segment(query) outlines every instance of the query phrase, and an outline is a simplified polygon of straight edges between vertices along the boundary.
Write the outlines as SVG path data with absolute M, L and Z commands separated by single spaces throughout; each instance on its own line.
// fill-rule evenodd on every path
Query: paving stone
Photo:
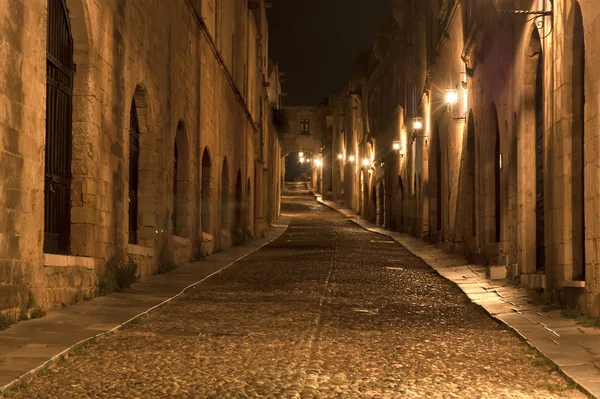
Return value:
M 408 397 L 449 398 L 506 397 L 531 398 L 584 397 L 582 393 L 569 387 L 565 379 L 511 332 L 498 324 L 452 284 L 399 244 L 370 243 L 379 237 L 324 207 L 302 197 L 291 196 L 284 205 L 286 213 L 292 214 L 293 240 L 286 234 L 131 325 L 108 336 L 54 367 L 51 373 L 37 378 L 26 388 L 11 393 L 9 397 L 52 398 L 172 397 L 225 398 L 276 398 L 298 395 L 303 398 L 399 398 Z M 403 259 L 402 270 L 389 271 L 389 259 Z M 363 250 L 368 245 L 376 249 L 374 253 Z

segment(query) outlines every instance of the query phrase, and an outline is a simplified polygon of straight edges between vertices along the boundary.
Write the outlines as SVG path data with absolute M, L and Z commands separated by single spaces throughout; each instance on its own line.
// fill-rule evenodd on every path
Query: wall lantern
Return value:
M 355 160 L 355 159 L 354 155 L 350 155 L 348 159 L 349 161 L 349 162 L 353 163 Z
M 466 110 L 462 116 L 455 116 L 453 112 L 454 107 L 458 104 L 459 97 L 457 89 L 446 89 L 445 94 L 444 100 L 447 105 L 448 112 L 450 112 L 453 119 L 458 120 L 466 121 Z M 466 98 L 467 90 L 463 89 Z
M 423 127 L 422 117 L 414 117 L 413 120 L 413 131 L 421 131 Z
M 445 91 L 445 95 L 444 100 L 446 104 L 450 106 L 456 104 L 458 101 L 458 93 L 456 89 L 448 89 Z
M 405 154 L 404 148 L 402 148 L 402 146 L 399 140 L 394 140 L 392 146 L 393 150 L 398 154 L 401 156 L 404 156 Z
M 423 129 L 423 122 L 422 117 L 414 117 L 413 120 L 413 130 L 411 135 L 411 139 L 413 143 L 415 141 L 417 137 L 423 137 L 427 140 L 428 136 L 427 134 L 423 135 L 419 135 L 418 132 L 421 132 Z

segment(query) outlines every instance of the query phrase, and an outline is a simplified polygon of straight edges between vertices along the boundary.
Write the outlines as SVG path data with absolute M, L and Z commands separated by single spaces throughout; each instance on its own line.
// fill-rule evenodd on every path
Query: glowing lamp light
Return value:
M 340 161 L 341 160 L 343 159 L 343 156 L 340 152 L 337 157 Z
M 422 118 L 418 117 L 414 117 L 416 118 L 413 118 L 413 129 L 418 131 L 422 130 L 423 127 Z
M 300 157 L 299 161 L 301 162 L 299 163 L 304 163 L 305 162 L 305 158 L 304 157 Z
M 304 153 L 303 152 L 299 152 L 298 154 L 300 158 L 303 158 L 304 157 Z
M 366 158 L 365 157 L 362 161 L 362 165 L 365 166 L 369 166 L 371 162 L 370 159 Z
M 322 161 L 319 159 L 315 159 L 314 162 L 315 166 L 320 167 L 322 166 Z
M 458 95 L 457 90 L 453 89 L 447 89 L 445 92 L 445 103 L 449 105 L 457 104 L 458 100 Z
M 396 140 L 392 142 L 394 143 L 393 144 L 392 146 L 394 151 L 400 151 L 401 145 L 400 146 L 400 141 Z
M 350 162 L 354 162 L 355 160 L 355 159 L 354 155 L 350 155 L 348 159 L 349 159 Z

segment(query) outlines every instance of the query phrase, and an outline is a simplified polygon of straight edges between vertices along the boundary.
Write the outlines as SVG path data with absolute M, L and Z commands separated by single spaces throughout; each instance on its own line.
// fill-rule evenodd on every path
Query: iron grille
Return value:
M 138 198 L 139 176 L 139 154 L 140 150 L 139 141 L 140 136 L 136 105 L 134 100 L 131 107 L 130 114 L 130 137 L 129 160 L 129 209 L 128 213 L 129 219 L 129 238 L 128 242 L 132 244 L 137 244 L 138 216 Z
M 48 0 L 47 51 L 47 87 L 46 110 L 46 130 L 44 204 L 44 252 L 49 253 L 65 254 L 69 253 L 70 221 L 71 164 L 72 152 L 72 86 L 74 69 L 73 60 L 73 45 L 69 25 L 67 10 L 63 0 Z

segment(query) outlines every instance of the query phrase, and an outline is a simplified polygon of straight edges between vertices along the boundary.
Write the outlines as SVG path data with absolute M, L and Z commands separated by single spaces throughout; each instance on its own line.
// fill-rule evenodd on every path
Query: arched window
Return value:
M 135 100 L 133 100 L 131 105 L 130 116 L 129 157 L 129 208 L 128 212 L 129 222 L 129 244 L 137 244 L 138 220 L 138 200 L 139 178 L 139 158 L 140 148 L 139 143 L 140 137 L 140 133 Z
M 67 10 L 63 0 L 48 0 L 47 47 L 46 139 L 45 156 L 45 181 L 44 194 L 45 202 L 44 225 L 44 252 L 49 253 L 65 254 L 69 252 L 70 236 L 71 159 L 72 155 L 72 97 L 74 68 L 73 63 L 73 43 L 70 30 Z

